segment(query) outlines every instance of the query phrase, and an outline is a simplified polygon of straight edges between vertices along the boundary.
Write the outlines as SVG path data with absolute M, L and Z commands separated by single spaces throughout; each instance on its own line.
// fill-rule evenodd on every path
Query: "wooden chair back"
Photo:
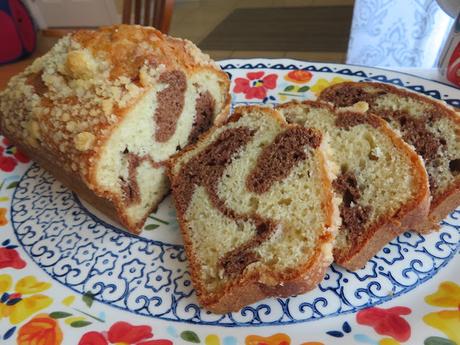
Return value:
M 123 5 L 122 23 L 127 24 L 136 24 L 146 26 L 152 26 L 166 34 L 169 32 L 174 3 L 174 0 L 124 0 Z

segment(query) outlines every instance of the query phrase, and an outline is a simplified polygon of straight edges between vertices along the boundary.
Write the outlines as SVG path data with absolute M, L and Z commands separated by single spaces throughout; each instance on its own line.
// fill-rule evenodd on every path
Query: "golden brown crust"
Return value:
M 439 229 L 440 227 L 439 223 L 444 219 L 454 210 L 460 205 L 460 179 L 452 187 L 437 198 L 437 204 L 433 204 L 433 201 L 431 204 L 430 212 L 428 221 L 419 229 L 416 230 L 422 234 L 426 234 Z
M 369 82 L 345 82 L 330 86 L 324 90 L 319 97 L 319 100 L 330 101 L 331 94 L 337 89 L 350 87 L 356 88 L 359 84 L 360 88 L 371 87 L 395 94 L 402 97 L 408 97 L 429 105 L 435 107 L 440 113 L 436 115 L 446 117 L 456 124 L 457 128 L 460 128 L 460 115 L 451 107 L 442 102 L 415 92 L 402 89 L 388 84 Z M 430 211 L 425 223 L 419 223 L 416 230 L 422 234 L 431 232 L 440 228 L 439 223 L 441 221 L 460 204 L 460 173 L 446 189 L 439 193 L 434 193 L 432 196 Z
M 414 175 L 416 179 L 413 186 L 417 186 L 418 192 L 414 197 L 393 215 L 383 215 L 366 230 L 365 240 L 358 243 L 355 247 L 342 251 L 334 250 L 334 261 L 347 269 L 354 270 L 364 267 L 367 261 L 371 258 L 385 245 L 391 240 L 405 231 L 412 229 L 422 230 L 427 221 L 427 218 L 430 207 L 430 195 L 428 177 L 421 157 L 394 132 L 384 120 L 377 116 L 367 113 L 356 113 L 356 116 L 364 116 L 371 119 L 371 122 L 378 125 L 379 130 L 383 132 L 392 142 L 396 149 L 409 158 L 414 168 Z M 294 104 L 306 104 L 307 106 L 325 108 L 332 112 L 340 111 L 339 109 L 328 103 L 308 100 L 300 103 L 295 101 L 286 103 L 276 108 L 288 108 Z
M 157 77 L 166 71 L 180 70 L 188 77 L 200 71 L 205 71 L 215 75 L 221 86 L 224 102 L 222 110 L 214 120 L 219 121 L 228 113 L 230 102 L 228 77 L 208 56 L 203 54 L 189 41 L 169 37 L 152 28 L 123 25 L 102 28 L 96 31 L 85 30 L 74 33 L 60 40 L 50 52 L 38 59 L 22 73 L 11 80 L 7 89 L 0 94 L 0 111 L 4 113 L 0 118 L 2 133 L 30 152 L 46 152 L 59 167 L 82 182 L 99 197 L 108 199 L 118 211 L 121 222 L 132 231 L 139 231 L 142 225 L 141 221 L 133 223 L 125 212 L 126 206 L 121 195 L 100 185 L 96 177 L 99 170 L 98 164 L 112 133 L 121 125 L 125 117 L 136 105 L 139 100 L 157 85 Z
M 178 212 L 177 216 L 184 241 L 184 245 L 190 265 L 191 277 L 200 304 L 205 308 L 216 313 L 225 313 L 239 310 L 246 305 L 267 297 L 276 296 L 285 297 L 306 292 L 316 287 L 324 276 L 326 270 L 332 262 L 331 247 L 335 237 L 337 210 L 332 201 L 332 190 L 329 172 L 326 163 L 326 159 L 320 150 L 315 151 L 322 168 L 323 184 L 326 191 L 326 202 L 322 204 L 326 217 L 325 230 L 318 241 L 316 251 L 308 262 L 294 269 L 279 274 L 266 270 L 245 271 L 240 279 L 234 281 L 223 290 L 213 294 L 207 293 L 204 284 L 199 278 L 200 267 L 194 255 L 193 245 L 183 213 Z M 220 125 L 236 121 L 245 113 L 255 108 L 273 117 L 285 127 L 291 127 L 278 112 L 270 108 L 263 108 L 252 106 L 242 106 L 236 108 L 234 114 Z M 177 177 L 173 172 L 173 168 L 177 160 L 186 153 L 195 149 L 215 131 L 215 127 L 201 136 L 196 143 L 188 146 L 183 150 L 172 157 L 168 162 L 168 175 L 173 186 Z M 173 201 L 177 203 L 176 197 L 173 189 Z

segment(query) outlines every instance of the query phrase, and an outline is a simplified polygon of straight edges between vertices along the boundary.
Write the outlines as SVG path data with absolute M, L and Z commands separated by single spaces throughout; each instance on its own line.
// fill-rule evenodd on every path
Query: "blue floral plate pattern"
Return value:
M 64 344 L 81 341 L 97 322 L 86 314 L 112 324 L 134 320 L 143 324 L 161 325 L 161 340 L 176 344 L 199 342 L 210 345 L 258 344 L 257 336 L 268 344 L 313 343 L 332 343 L 344 336 L 353 336 L 352 342 L 375 344 L 390 340 L 403 342 L 401 336 L 392 333 L 379 340 L 371 335 L 352 333 L 353 324 L 363 324 L 355 315 L 363 315 L 368 310 L 384 310 L 387 306 L 404 299 L 406 307 L 423 302 L 424 286 L 436 290 L 438 277 L 457 286 L 460 278 L 454 274 L 459 263 L 460 235 L 460 209 L 451 213 L 443 222 L 439 232 L 424 236 L 409 231 L 390 242 L 361 270 L 352 273 L 334 264 L 328 271 L 325 278 L 316 289 L 306 294 L 287 298 L 271 298 L 243 308 L 240 312 L 218 315 L 207 312 L 199 307 L 189 276 L 186 257 L 171 201 L 168 197 L 155 213 L 150 216 L 140 236 L 133 236 L 80 200 L 78 196 L 64 187 L 36 164 L 30 162 L 4 139 L 0 159 L 2 179 L 0 198 L 0 243 L 0 294 L 0 317 L 5 316 L 0 321 L 0 339 L 21 343 L 21 330 L 28 330 L 26 321 L 14 323 L 10 315 L 27 299 L 20 296 L 20 300 L 11 306 L 13 283 L 2 291 L 2 276 L 7 287 L 8 277 L 23 277 L 49 284 L 47 294 L 52 301 L 41 310 L 46 311 L 58 304 L 70 308 L 64 299 L 73 296 L 87 308 L 98 308 L 104 317 L 96 316 L 80 308 L 80 327 L 75 327 L 74 313 L 45 314 L 60 330 L 69 325 L 67 333 L 78 332 L 73 341 L 66 336 L 60 341 Z M 232 80 L 233 104 L 272 104 L 294 99 L 314 99 L 326 86 L 346 80 L 385 82 L 443 100 L 453 106 L 460 106 L 460 91 L 448 85 L 396 72 L 357 66 L 303 62 L 285 59 L 280 60 L 254 59 L 250 60 L 227 60 L 220 63 Z M 439 336 L 432 336 L 430 345 L 440 341 L 455 341 L 438 330 Z M 428 333 L 435 333 L 436 326 L 432 326 Z M 419 340 L 424 334 L 413 334 Z M 340 322 L 339 330 L 331 329 Z

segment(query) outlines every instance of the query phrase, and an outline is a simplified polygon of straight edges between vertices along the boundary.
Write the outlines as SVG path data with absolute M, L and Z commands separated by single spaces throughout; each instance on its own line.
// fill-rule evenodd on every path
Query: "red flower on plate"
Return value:
M 0 169 L 6 172 L 10 172 L 13 171 L 17 164 L 16 160 L 10 156 L 5 156 L 4 154 L 4 150 L 6 150 L 2 147 L 0 147 Z
M 6 147 L 0 145 L 0 169 L 6 172 L 9 172 L 13 171 L 17 164 L 17 162 L 26 163 L 31 160 L 23 153 L 16 148 L 17 147 L 12 146 L 7 138 L 3 138 L 2 142 Z
M 251 99 L 255 98 L 260 99 L 264 99 L 267 95 L 267 90 L 275 89 L 278 76 L 275 74 L 271 74 L 265 75 L 265 72 L 262 71 L 258 72 L 251 72 L 247 73 L 246 78 L 236 78 L 234 87 L 233 92 L 238 93 L 244 93 L 246 99 Z
M 359 324 L 367 325 L 373 327 L 376 332 L 381 335 L 385 335 L 393 337 L 396 341 L 405 342 L 411 337 L 411 329 L 409 323 L 399 315 L 407 315 L 411 313 L 411 309 L 404 307 L 395 307 L 387 309 L 375 307 L 373 307 L 358 312 L 356 317 Z
M 6 247 L 0 247 L 0 269 L 4 268 L 9 267 L 17 269 L 21 269 L 25 267 L 26 266 L 26 262 L 22 260 L 18 253 L 15 249 L 11 249 Z
M 292 70 L 285 75 L 284 79 L 288 81 L 300 84 L 305 83 L 311 80 L 312 76 L 313 76 L 311 72 L 303 70 Z
M 54 319 L 45 314 L 40 314 L 35 316 L 29 321 L 20 327 L 17 337 L 17 345 L 40 345 L 44 344 L 49 345 L 58 345 L 62 344 L 63 337 L 63 333 L 59 326 L 59 323 Z
M 132 325 L 126 322 L 121 321 L 113 324 L 110 328 L 108 332 L 103 332 L 91 331 L 84 334 L 78 344 L 81 345 L 99 345 L 118 344 L 120 343 L 128 345 L 170 345 L 174 344 L 170 340 L 160 339 L 151 339 L 153 335 L 151 326 L 144 325 L 138 326 Z

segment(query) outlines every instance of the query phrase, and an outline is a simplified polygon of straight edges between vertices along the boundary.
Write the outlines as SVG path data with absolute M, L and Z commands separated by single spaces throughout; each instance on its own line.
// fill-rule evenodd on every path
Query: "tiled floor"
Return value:
M 175 6 L 170 33 L 174 36 L 187 38 L 197 44 L 204 38 L 229 14 L 236 8 L 249 7 L 274 7 L 321 6 L 353 5 L 354 0 L 199 0 L 195 1 L 177 1 Z M 345 62 L 346 55 L 345 52 L 341 53 L 321 52 L 297 52 L 275 51 L 244 51 L 220 50 L 218 51 L 206 51 L 213 58 L 217 60 L 231 58 L 249 58 L 254 57 L 281 58 L 283 57 L 303 60 L 333 62 Z

